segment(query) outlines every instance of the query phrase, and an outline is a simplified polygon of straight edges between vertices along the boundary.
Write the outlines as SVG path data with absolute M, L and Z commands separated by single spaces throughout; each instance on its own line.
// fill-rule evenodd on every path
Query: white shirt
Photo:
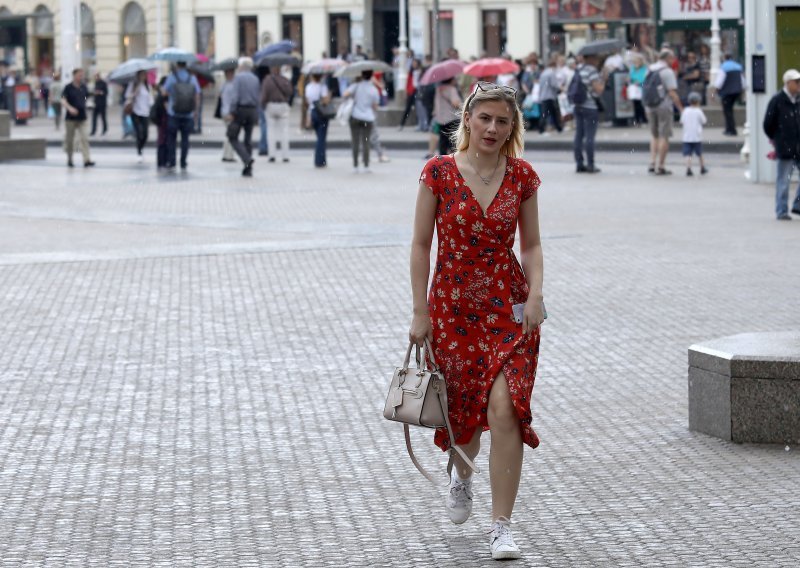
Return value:
M 376 89 L 370 80 L 363 80 L 352 85 L 347 89 L 346 94 L 352 95 L 354 100 L 354 104 L 351 116 L 355 119 L 374 123 L 376 116 L 372 105 L 377 105 L 380 101 L 380 97 L 377 88 Z
M 696 143 L 702 141 L 702 137 L 703 127 L 706 123 L 706 117 L 700 107 L 686 106 L 681 115 L 680 121 L 683 126 L 683 142 L 688 143 Z
M 148 117 L 154 101 L 150 90 L 145 83 L 139 84 L 135 94 L 132 92 L 134 83 L 132 82 L 127 85 L 125 95 L 126 101 L 132 99 L 133 106 L 132 110 L 135 115 L 142 117 Z
M 315 102 L 323 98 L 328 96 L 329 92 L 327 87 L 324 83 L 312 81 L 305 86 L 304 91 L 304 95 L 309 108 L 308 112 L 308 116 L 311 117 L 311 111 L 313 108 Z

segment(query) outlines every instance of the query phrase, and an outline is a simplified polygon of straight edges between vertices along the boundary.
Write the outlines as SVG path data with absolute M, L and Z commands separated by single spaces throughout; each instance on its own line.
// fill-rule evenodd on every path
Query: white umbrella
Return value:
M 363 71 L 370 71 L 387 72 L 392 71 L 392 67 L 383 61 L 373 60 L 368 60 L 364 61 L 359 61 L 348 65 L 336 71 L 334 76 L 339 77 L 347 77 L 354 78 L 360 76 Z
M 154 53 L 147 58 L 151 60 L 174 62 L 181 62 L 192 63 L 198 59 L 195 54 L 176 47 L 169 47 L 160 50 Z
M 150 60 L 139 58 L 134 58 L 128 60 L 121 64 L 109 73 L 108 79 L 113 82 L 122 84 L 127 83 L 134 79 L 137 73 L 142 70 L 147 71 L 158 68 L 159 63 Z

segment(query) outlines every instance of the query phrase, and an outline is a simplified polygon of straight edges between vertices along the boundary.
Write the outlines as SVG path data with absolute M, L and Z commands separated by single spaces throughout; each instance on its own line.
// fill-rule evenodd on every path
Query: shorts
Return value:
M 672 108 L 670 102 L 670 107 L 666 107 L 662 106 L 646 109 L 646 115 L 650 126 L 651 136 L 654 138 L 662 138 L 667 139 L 672 136 L 673 114 Z
M 433 121 L 431 125 L 431 133 L 435 135 L 439 135 L 441 130 L 441 125 L 437 122 Z
M 702 142 L 683 142 L 682 149 L 682 155 L 685 157 L 691 156 L 693 154 L 697 156 L 702 156 Z

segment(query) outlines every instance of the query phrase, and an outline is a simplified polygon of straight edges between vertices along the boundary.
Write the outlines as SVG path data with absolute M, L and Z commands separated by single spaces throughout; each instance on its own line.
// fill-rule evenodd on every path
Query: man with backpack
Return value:
M 657 175 L 668 175 L 672 173 L 665 168 L 665 162 L 669 147 L 669 139 L 672 135 L 673 119 L 673 103 L 681 114 L 684 109 L 677 91 L 677 79 L 671 65 L 675 59 L 674 53 L 669 49 L 662 49 L 659 54 L 659 60 L 649 67 L 642 89 L 642 102 L 645 107 L 651 132 L 650 151 L 650 164 L 647 172 Z
M 189 137 L 192 131 L 195 119 L 195 112 L 199 109 L 200 97 L 200 86 L 195 76 L 188 71 L 186 62 L 177 62 L 176 67 L 167 79 L 164 89 L 168 96 L 167 113 L 167 168 L 173 172 L 176 166 L 177 140 L 178 131 L 181 135 L 181 149 L 180 166 L 183 171 L 187 168 L 187 159 L 189 147 Z
M 595 141 L 599 119 L 599 107 L 597 97 L 601 96 L 605 88 L 606 79 L 605 70 L 602 75 L 598 70 L 600 59 L 598 55 L 585 55 L 583 59 L 583 64 L 579 65 L 569 85 L 567 95 L 570 103 L 574 105 L 575 134 L 574 139 L 574 153 L 577 173 L 599 173 L 600 169 L 595 166 L 594 157 Z M 584 147 L 586 152 L 586 161 L 584 162 Z

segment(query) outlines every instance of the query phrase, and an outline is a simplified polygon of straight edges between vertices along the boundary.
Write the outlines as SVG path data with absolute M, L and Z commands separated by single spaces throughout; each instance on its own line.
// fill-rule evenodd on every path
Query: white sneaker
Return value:
M 358 167 L 354 167 L 352 171 L 352 173 L 356 174 L 360 174 L 361 172 L 360 168 Z
M 510 527 L 510 521 L 504 517 L 499 517 L 492 525 L 490 545 L 493 560 L 519 559 L 521 555 L 519 548 L 514 542 Z
M 473 493 L 471 489 L 472 480 L 462 481 L 457 478 L 453 469 L 446 499 L 446 510 L 451 521 L 455 524 L 462 524 L 468 519 L 471 513 Z
M 138 163 L 143 163 L 144 161 L 144 159 L 142 155 L 138 155 L 137 160 Z
M 373 173 L 372 172 L 372 171 L 369 167 L 365 167 L 362 169 L 362 173 L 369 174 Z

